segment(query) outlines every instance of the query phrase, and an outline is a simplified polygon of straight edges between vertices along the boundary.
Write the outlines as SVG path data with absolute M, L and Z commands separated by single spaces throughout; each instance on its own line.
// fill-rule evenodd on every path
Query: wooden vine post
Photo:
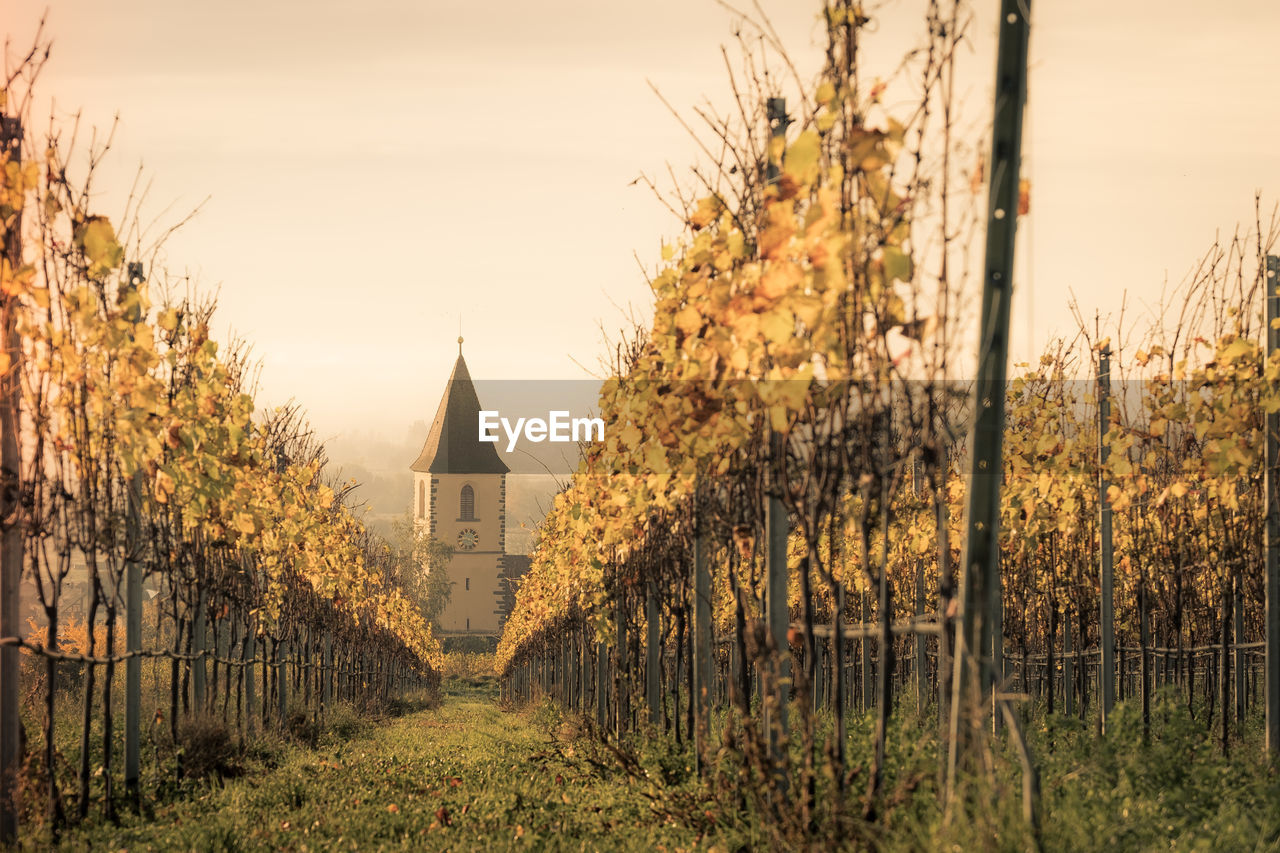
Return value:
M 614 674 L 615 692 L 615 731 L 619 742 L 627 732 L 627 725 L 630 713 L 629 706 L 629 663 L 627 653 L 627 641 L 626 597 L 624 592 L 619 597 L 616 607 L 616 646 L 614 650 L 616 665 Z
M 790 648 L 787 635 L 789 626 L 787 547 L 789 527 L 785 505 L 780 496 L 772 495 L 768 498 L 766 518 L 766 533 L 767 541 L 766 570 L 767 576 L 766 599 L 767 623 L 775 653 L 775 659 L 772 669 L 774 684 L 768 694 L 776 704 L 776 717 L 768 712 L 772 706 L 766 701 L 766 727 L 769 733 L 771 747 L 780 775 L 782 771 L 781 739 L 786 737 L 788 729 L 787 704 L 789 700 L 790 664 Z M 781 454 L 783 443 L 781 436 L 775 433 L 773 443 L 776 453 Z
M 21 524 L 20 477 L 21 451 L 19 443 L 20 387 L 17 364 L 21 354 L 21 344 L 17 330 L 18 294 L 4 293 L 0 298 L 0 323 L 3 327 L 3 353 L 7 368 L 0 372 L 0 560 L 0 637 L 16 637 L 19 633 L 19 596 L 23 549 L 23 532 Z M 13 796 L 21 760 L 19 701 L 20 658 L 17 646 L 0 646 L 0 845 L 16 840 L 18 818 Z M 10 163 L 20 161 L 22 128 L 18 117 L 0 115 L 0 152 L 8 153 Z M 21 222 L 19 213 L 4 231 L 3 260 L 8 269 L 15 270 L 22 266 Z
M 659 609 L 655 582 L 651 580 L 646 584 L 645 607 L 646 629 L 646 664 L 645 669 L 647 706 L 650 725 L 657 727 L 661 720 L 660 693 L 660 659 L 661 655 L 659 621 Z
M 1273 760 L 1280 756 L 1280 510 L 1277 499 L 1277 467 L 1280 463 L 1280 412 L 1266 415 L 1265 472 L 1265 598 L 1265 680 L 1266 702 L 1265 725 L 1266 731 L 1265 748 Z M 1276 293 L 1280 284 L 1280 256 L 1269 255 L 1266 259 L 1266 337 L 1268 358 L 1280 349 L 1280 330 L 1275 327 L 1280 321 L 1280 296 Z
M 332 710 L 333 697 L 332 692 L 333 650 L 331 632 L 325 631 L 323 647 L 323 674 L 322 698 L 323 708 L 326 713 Z
M 915 684 L 917 712 L 923 714 L 928 704 L 929 677 L 928 666 L 927 639 L 923 632 L 916 632 L 915 640 L 914 680 Z M 923 622 L 926 606 L 924 560 L 914 558 L 914 612 L 917 622 Z M 923 487 L 923 477 L 920 458 L 916 457 L 913 461 L 912 489 L 914 494 L 919 494 Z
M 938 574 L 937 623 L 939 627 L 936 665 L 940 754 L 940 775 L 945 775 L 947 757 L 949 753 L 949 724 L 952 695 L 951 690 L 952 670 L 950 664 L 952 655 L 953 639 L 949 613 L 953 594 L 952 561 L 948 532 L 949 516 L 945 495 L 950 464 L 947 443 L 951 434 L 948 428 L 939 443 L 936 463 L 938 480 L 936 484 L 934 514 L 937 537 L 936 543 Z
M 1063 628 L 1063 713 L 1067 716 L 1074 715 L 1074 661 L 1072 647 L 1072 628 L 1071 613 L 1068 609 L 1064 615 Z
M 790 659 L 788 634 L 789 622 L 787 551 L 788 519 L 781 492 L 785 485 L 785 443 L 782 434 L 770 431 L 770 452 L 774 473 L 774 494 L 768 495 L 766 511 L 766 622 L 775 652 L 772 690 L 766 692 L 777 705 L 774 714 L 769 713 L 770 704 L 767 698 L 765 721 L 772 752 L 781 772 L 780 740 L 788 732 L 787 705 L 789 699 Z M 789 122 L 784 98 L 773 97 L 767 100 L 767 113 L 773 139 L 783 139 Z M 778 165 L 770 159 L 767 176 L 770 184 L 779 178 Z
M 596 723 L 600 732 L 604 732 L 607 724 L 608 697 L 607 693 L 608 673 L 608 650 L 604 644 L 597 641 L 594 645 L 597 672 L 595 682 L 596 704 Z
M 140 806 L 141 670 L 143 600 L 142 591 L 142 528 L 140 515 L 143 484 L 143 471 L 138 469 L 130 478 L 127 496 L 126 565 L 126 649 L 130 656 L 126 659 L 125 758 L 124 778 L 127 796 L 136 809 Z M 128 287 L 133 294 L 144 281 L 143 265 L 137 261 L 128 265 Z M 133 325 L 142 321 L 140 305 L 136 300 L 131 305 L 127 318 Z
M 198 713 L 203 714 L 206 710 L 206 686 L 207 612 L 207 594 L 203 583 L 198 582 L 197 599 L 193 622 L 193 646 L 194 658 L 191 663 L 192 671 L 192 683 L 194 703 Z
M 244 658 L 245 728 L 247 733 L 252 734 L 258 729 L 258 703 L 256 690 L 257 686 L 255 679 L 255 659 L 257 651 L 257 618 L 251 616 L 246 619 L 246 636 L 244 646 Z M 343 686 L 340 680 L 339 687 L 340 693 Z
M 289 700 L 289 687 L 287 667 L 287 662 L 289 651 L 289 645 L 285 639 L 284 629 L 281 628 L 281 639 L 277 641 L 275 649 L 277 658 L 276 671 L 276 680 L 279 718 L 276 723 L 282 730 L 287 727 Z M 366 667 L 364 678 L 368 678 Z
M 695 725 L 695 738 L 699 769 L 705 770 L 705 754 L 710 727 L 709 717 L 712 693 L 712 640 L 711 577 L 708 556 L 708 544 L 705 531 L 697 529 L 694 546 L 694 633 Z

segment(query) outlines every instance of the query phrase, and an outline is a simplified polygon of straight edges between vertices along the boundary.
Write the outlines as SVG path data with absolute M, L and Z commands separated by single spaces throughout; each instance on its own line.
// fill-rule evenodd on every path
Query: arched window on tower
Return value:
M 471 485 L 464 485 L 461 491 L 460 498 L 460 520 L 467 521 L 475 520 L 475 504 L 474 491 Z
M 425 517 L 426 513 L 426 496 L 425 481 L 419 481 L 418 500 L 418 517 L 421 518 Z

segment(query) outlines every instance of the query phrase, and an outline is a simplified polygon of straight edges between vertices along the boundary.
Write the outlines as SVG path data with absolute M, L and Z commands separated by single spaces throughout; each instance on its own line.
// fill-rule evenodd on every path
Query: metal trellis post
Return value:
M 1100 691 L 1102 732 L 1106 734 L 1108 718 L 1114 706 L 1115 696 L 1114 629 L 1114 580 L 1112 518 L 1112 510 L 1108 495 L 1109 483 L 1104 469 L 1109 457 L 1109 448 L 1104 438 L 1110 426 L 1110 348 L 1105 346 L 1099 354 L 1099 365 L 1097 381 L 1098 404 L 1099 476 L 1099 525 L 1101 541 L 1100 566 Z
M 967 717 L 982 707 L 982 696 L 993 687 L 995 675 L 990 655 L 996 609 L 1000 601 L 999 550 L 999 503 L 1009 342 L 1010 309 L 1018 200 L 1023 112 L 1026 96 L 1030 0 L 1002 0 L 999 31 L 982 299 L 971 465 L 961 583 L 961 627 L 957 632 L 948 771 L 949 789 L 953 791 L 958 762 L 972 758 L 972 728 Z

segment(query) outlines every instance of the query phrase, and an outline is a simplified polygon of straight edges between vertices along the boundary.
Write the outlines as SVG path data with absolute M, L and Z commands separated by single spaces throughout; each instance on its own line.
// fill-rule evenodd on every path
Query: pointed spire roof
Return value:
M 478 436 L 479 413 L 481 409 L 477 394 L 461 351 L 462 338 L 459 338 L 459 353 L 423 449 L 415 462 L 410 466 L 413 471 L 423 473 L 505 474 L 510 470 L 501 460 L 493 443 L 480 442 Z

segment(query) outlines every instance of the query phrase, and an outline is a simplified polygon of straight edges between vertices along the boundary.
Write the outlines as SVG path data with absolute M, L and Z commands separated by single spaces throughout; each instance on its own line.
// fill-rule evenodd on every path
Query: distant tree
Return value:
M 450 600 L 453 583 L 449 578 L 447 568 L 455 549 L 440 539 L 423 534 L 417 537 L 417 550 L 420 582 L 422 590 L 420 605 L 424 617 L 435 626 Z
M 438 628 L 438 620 L 450 600 L 453 583 L 448 576 L 447 568 L 454 552 L 454 548 L 442 540 L 431 536 L 423 527 L 415 525 L 411 513 L 407 512 L 394 522 L 391 546 L 394 556 L 394 569 L 397 583 L 409 598 L 415 603 L 426 620 Z

